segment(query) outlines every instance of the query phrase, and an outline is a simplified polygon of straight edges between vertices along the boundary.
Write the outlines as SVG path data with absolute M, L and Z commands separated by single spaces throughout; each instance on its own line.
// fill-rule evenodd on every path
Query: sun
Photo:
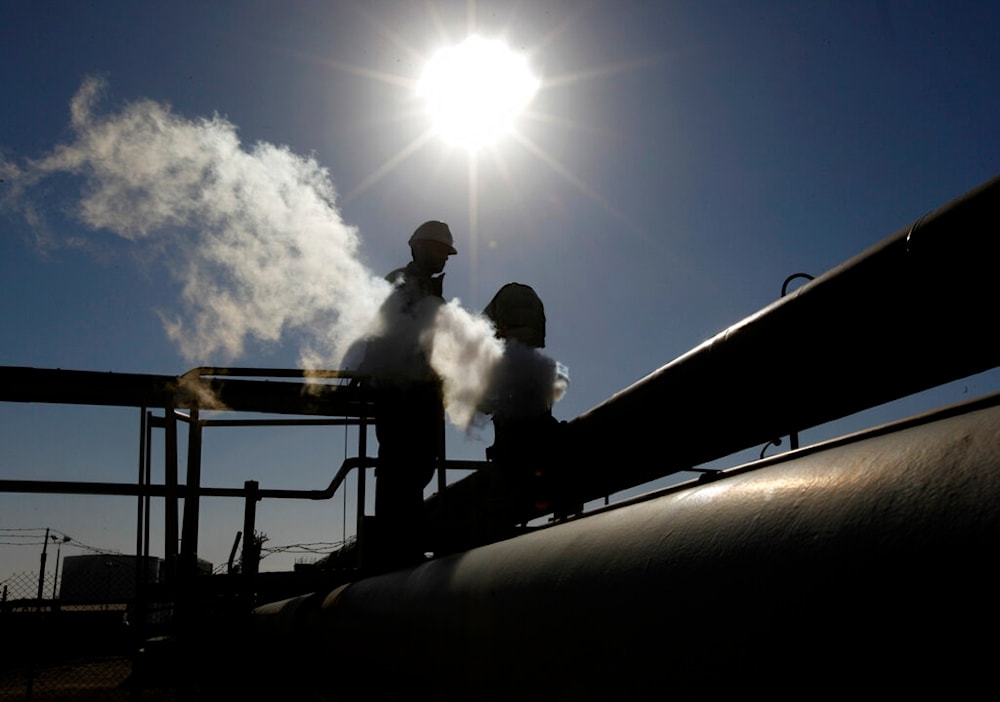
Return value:
M 520 129 L 520 120 L 527 119 L 536 127 L 535 134 L 545 134 L 545 126 L 583 130 L 585 124 L 540 110 L 531 103 L 541 91 L 607 78 L 659 64 L 668 54 L 643 57 L 541 78 L 530 67 L 528 57 L 541 55 L 550 38 L 559 34 L 558 29 L 526 52 L 514 52 L 504 39 L 486 38 L 469 27 L 466 40 L 430 54 L 402 39 L 406 35 L 379 18 L 373 19 L 381 32 L 390 37 L 399 52 L 413 59 L 405 65 L 423 66 L 420 74 L 388 72 L 378 68 L 324 59 L 330 66 L 405 92 L 407 96 L 398 102 L 407 106 L 390 121 L 419 119 L 421 126 L 404 130 L 413 137 L 385 158 L 341 196 L 344 203 L 352 201 L 399 168 L 405 162 L 429 150 L 444 162 L 456 154 L 429 148 L 433 142 L 443 141 L 464 152 L 468 175 L 471 242 L 475 242 L 479 202 L 480 170 L 494 168 L 511 187 L 511 161 L 530 159 L 547 168 L 634 231 L 639 229 L 634 222 L 552 153 L 534 139 L 531 130 Z M 510 153 L 498 147 L 502 136 L 504 144 L 518 147 Z M 477 0 L 468 0 L 467 4 L 474 7 Z
M 525 57 L 514 53 L 504 42 L 471 35 L 459 45 L 441 50 L 428 62 L 417 85 L 417 92 L 425 101 L 434 131 L 450 143 L 474 151 L 494 143 L 497 139 L 510 131 L 517 116 L 531 101 L 538 89 L 540 82 L 533 74 Z

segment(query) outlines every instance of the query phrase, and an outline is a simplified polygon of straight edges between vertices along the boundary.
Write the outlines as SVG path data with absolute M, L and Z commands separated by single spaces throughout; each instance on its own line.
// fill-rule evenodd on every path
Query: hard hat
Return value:
M 451 255 L 458 254 L 454 246 L 454 240 L 451 232 L 447 224 L 441 221 L 431 220 L 420 225 L 414 232 L 408 241 L 411 245 L 417 241 L 434 241 L 447 246 Z
M 545 348 L 546 320 L 543 303 L 533 288 L 527 285 L 513 282 L 505 285 L 500 289 L 484 310 L 484 315 L 494 322 L 498 333 L 502 338 L 515 339 L 535 348 Z

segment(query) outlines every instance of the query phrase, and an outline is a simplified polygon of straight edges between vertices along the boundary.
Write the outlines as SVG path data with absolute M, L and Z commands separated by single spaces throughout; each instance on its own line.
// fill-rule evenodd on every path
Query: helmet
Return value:
M 500 338 L 515 339 L 535 348 L 545 348 L 546 321 L 543 303 L 532 287 L 522 284 L 513 282 L 505 285 L 499 290 L 484 310 L 484 315 L 493 322 Z
M 454 246 L 454 239 L 447 224 L 441 221 L 431 220 L 420 225 L 414 232 L 408 241 L 411 245 L 417 241 L 434 241 L 446 245 L 449 249 L 449 253 L 453 255 L 458 253 Z

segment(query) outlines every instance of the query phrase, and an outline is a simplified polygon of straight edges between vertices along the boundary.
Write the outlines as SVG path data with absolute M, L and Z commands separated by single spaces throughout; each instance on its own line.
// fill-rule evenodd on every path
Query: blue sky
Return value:
M 409 232 L 427 218 L 449 222 L 460 253 L 448 263 L 444 295 L 475 314 L 510 280 L 532 285 L 544 301 L 549 322 L 546 352 L 569 367 L 573 384 L 553 412 L 568 421 L 778 297 L 788 274 L 824 272 L 1000 172 L 1000 8 L 995 3 L 821 2 L 338 2 L 7 2 L 0 4 L 0 326 L 0 365 L 175 375 L 197 365 L 297 367 L 306 349 L 322 357 L 338 343 L 327 333 L 369 283 L 407 261 Z M 515 131 L 473 159 L 432 136 L 412 86 L 432 52 L 474 33 L 505 40 L 525 55 L 543 84 Z M 134 481 L 139 410 L 0 405 L 0 471 L 8 478 Z M 227 430 L 206 437 L 204 484 L 234 487 L 251 478 L 268 487 L 322 488 L 344 456 L 342 432 Z M 135 545 L 133 501 L 0 495 L 0 529 L 51 527 L 95 547 L 129 550 Z M 114 191 L 86 134 L 121 125 L 128 114 L 164 117 L 178 134 L 214 135 L 185 160 L 176 153 L 191 142 L 140 143 L 136 163 L 172 157 L 175 170 L 151 175 L 145 193 Z M 244 198 L 221 229 L 214 209 L 191 207 L 198 182 L 178 201 L 158 179 L 200 158 L 223 161 Z M 275 546 L 341 539 L 341 506 L 261 505 L 260 525 Z M 803 434 L 804 442 L 996 388 L 986 375 L 873 414 Z M 243 505 L 210 500 L 203 508 L 201 555 L 216 563 L 226 560 Z M 251 230 L 258 262 L 227 269 L 225 237 Z M 37 568 L 38 548 L 0 545 L 0 579 L 9 571 Z M 480 436 L 449 432 L 449 456 L 480 459 L 489 442 L 488 429 Z M 220 311 L 204 301 L 230 299 L 243 321 L 219 330 Z M 291 567 L 288 554 L 268 557 L 265 567 Z M 291 247 L 304 252 L 295 267 L 281 264 Z M 71 122 L 74 99 L 84 117 Z

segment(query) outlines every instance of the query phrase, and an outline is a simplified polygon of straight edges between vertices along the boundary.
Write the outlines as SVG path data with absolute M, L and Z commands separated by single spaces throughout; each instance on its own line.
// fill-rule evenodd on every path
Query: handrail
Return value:
M 191 369 L 182 374 L 181 378 L 203 377 L 208 376 L 297 378 L 316 379 L 334 379 L 338 378 L 353 379 L 366 376 L 355 371 L 316 369 L 297 369 L 253 367 L 224 367 L 200 366 Z
M 163 484 L 139 485 L 135 483 L 84 481 L 6 480 L 0 480 L 0 492 L 48 494 L 83 494 L 164 497 L 170 489 L 180 497 L 198 496 L 205 497 L 247 497 L 251 491 L 261 498 L 308 499 L 316 500 L 329 499 L 333 496 L 351 470 L 363 467 L 375 467 L 378 459 L 371 457 L 345 459 L 328 487 L 318 490 L 260 489 L 249 491 L 245 488 L 201 487 L 191 491 L 184 483 L 171 488 Z
M 163 484 L 150 484 L 142 486 L 135 483 L 127 483 L 88 481 L 61 481 L 0 479 L 0 493 L 69 494 L 77 494 L 163 497 L 167 495 L 168 487 Z M 275 488 L 254 490 L 258 497 L 276 499 L 301 499 L 320 500 L 332 498 L 352 469 L 360 468 L 377 467 L 377 457 L 367 457 L 346 458 L 337 473 L 326 488 L 315 490 L 300 490 Z M 178 484 L 174 489 L 179 497 L 187 497 L 193 493 L 203 497 L 246 497 L 249 491 L 245 488 L 211 487 L 200 487 L 193 491 L 183 484 Z M 487 461 L 457 460 L 445 460 L 444 464 L 445 470 L 478 470 L 487 465 Z

